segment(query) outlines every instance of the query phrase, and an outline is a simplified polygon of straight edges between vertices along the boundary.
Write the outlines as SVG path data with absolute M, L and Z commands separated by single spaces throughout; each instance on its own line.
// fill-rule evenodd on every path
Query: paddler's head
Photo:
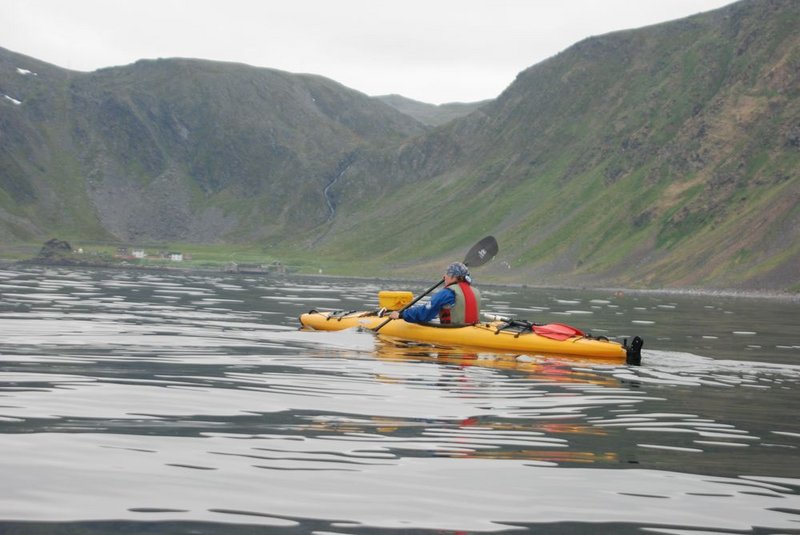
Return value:
M 460 262 L 454 262 L 448 266 L 444 274 L 445 286 L 459 282 L 465 282 L 472 283 L 469 273 L 469 271 L 466 265 Z

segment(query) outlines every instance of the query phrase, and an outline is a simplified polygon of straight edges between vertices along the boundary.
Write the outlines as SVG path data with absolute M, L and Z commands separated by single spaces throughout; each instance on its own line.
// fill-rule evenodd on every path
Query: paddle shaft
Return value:
M 399 311 L 400 315 L 404 311 L 409 308 L 415 304 L 421 299 L 430 293 L 438 287 L 444 282 L 444 277 L 442 279 L 423 293 L 421 294 L 408 304 Z M 373 332 L 377 332 L 384 326 L 392 320 L 392 317 L 388 318 L 374 329 Z

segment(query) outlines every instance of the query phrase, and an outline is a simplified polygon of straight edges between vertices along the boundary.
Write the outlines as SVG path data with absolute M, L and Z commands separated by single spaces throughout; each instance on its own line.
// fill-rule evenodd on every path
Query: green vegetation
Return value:
M 53 236 L 76 243 L 106 243 L 106 255 L 120 244 L 159 244 L 158 249 L 183 251 L 193 258 L 182 266 L 216 269 L 231 261 L 255 265 L 279 263 L 301 272 L 347 275 L 429 277 L 483 236 L 493 234 L 500 243 L 501 259 L 481 269 L 481 279 L 494 282 L 653 287 L 716 287 L 797 291 L 800 260 L 800 104 L 797 74 L 800 70 L 800 3 L 790 0 L 748 0 L 685 20 L 587 39 L 524 72 L 493 102 L 437 108 L 398 97 L 370 98 L 325 79 L 229 64 L 184 60 L 142 61 L 130 66 L 80 74 L 41 64 L 25 67 L 42 73 L 33 80 L 15 75 L 21 57 L 0 49 L 0 72 L 24 105 L 0 105 L 0 122 L 10 134 L 0 151 L 0 239 L 5 243 L 41 243 Z M 17 258 L 20 251 L 4 248 L 0 255 Z

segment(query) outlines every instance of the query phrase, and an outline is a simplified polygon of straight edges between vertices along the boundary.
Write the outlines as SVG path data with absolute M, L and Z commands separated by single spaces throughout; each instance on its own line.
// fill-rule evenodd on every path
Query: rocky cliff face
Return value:
M 83 74 L 69 72 L 2 50 L 0 72 L 17 102 L 0 107 L 4 135 L 11 138 L 2 155 L 3 188 L 10 198 L 4 207 L 9 214 L 23 217 L 27 207 L 45 207 L 60 203 L 88 208 L 88 216 L 77 223 L 76 233 L 105 233 L 122 240 L 149 239 L 203 241 L 249 239 L 310 229 L 327 217 L 323 189 L 341 161 L 363 146 L 381 146 L 425 132 L 424 125 L 384 104 L 324 78 L 237 65 L 188 60 L 141 61 L 133 65 Z M 46 218 L 30 218 L 34 229 L 50 226 Z M 65 205 L 55 219 L 75 217 Z

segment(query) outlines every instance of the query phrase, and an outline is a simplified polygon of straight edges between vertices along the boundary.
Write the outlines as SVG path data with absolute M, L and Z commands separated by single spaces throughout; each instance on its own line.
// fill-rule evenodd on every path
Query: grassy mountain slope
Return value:
M 616 284 L 642 286 L 789 287 L 800 283 L 800 105 L 797 98 L 800 87 L 800 3 L 789 0 L 752 0 L 677 22 L 588 39 L 522 73 L 496 101 L 419 139 L 392 150 L 373 153 L 353 165 L 341 182 L 342 212 L 352 216 L 339 220 L 329 236 L 339 249 L 371 252 L 383 262 L 422 254 L 441 264 L 440 250 L 455 254 L 485 233 L 495 233 L 503 247 L 503 260 L 484 270 L 484 276 L 498 280 L 567 284 Z M 367 210 L 355 207 L 368 200 Z
M 722 9 L 675 22 L 588 39 L 522 72 L 501 96 L 455 119 L 425 119 L 430 108 L 394 98 L 394 107 L 323 78 L 238 65 L 191 60 L 145 61 L 86 74 L 68 71 L 0 49 L 0 235 L 1 241 L 61 239 L 219 243 L 265 248 L 287 259 L 323 259 L 342 273 L 429 276 L 488 233 L 500 239 L 501 257 L 480 270 L 481 280 L 541 284 L 782 289 L 800 290 L 800 19 L 800 3 L 793 0 L 745 0 Z
M 325 78 L 238 65 L 191 60 L 156 60 L 84 74 L 62 70 L 0 49 L 0 91 L 13 92 L 18 103 L 0 102 L 0 124 L 9 140 L 1 154 L 0 226 L 6 235 L 27 239 L 59 226 L 62 236 L 109 237 L 124 240 L 183 240 L 200 242 L 276 239 L 315 227 L 331 216 L 323 191 L 359 147 L 387 145 L 425 131 L 422 124 L 384 104 Z
M 66 230 L 83 229 L 87 235 L 100 236 L 106 234 L 86 209 L 86 196 L 81 194 L 82 182 L 76 170 L 76 160 L 68 155 L 72 148 L 68 146 L 56 147 L 66 128 L 67 119 L 64 113 L 64 104 L 72 73 L 30 58 L 9 53 L 0 48 L 0 137 L 0 237 L 3 241 L 39 237 L 50 229 L 62 227 Z

